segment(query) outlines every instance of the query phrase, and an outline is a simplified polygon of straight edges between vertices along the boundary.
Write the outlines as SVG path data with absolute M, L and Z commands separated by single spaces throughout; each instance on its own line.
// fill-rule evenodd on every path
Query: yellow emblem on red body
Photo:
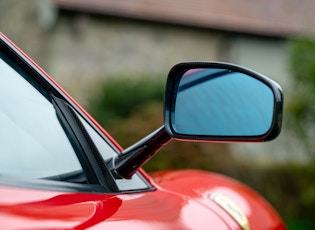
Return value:
M 228 213 L 239 225 L 243 230 L 250 230 L 250 228 L 249 223 L 247 218 L 243 212 L 235 202 L 234 202 L 229 198 L 221 194 L 215 193 L 210 195 L 210 199 L 214 201 L 216 203 Z

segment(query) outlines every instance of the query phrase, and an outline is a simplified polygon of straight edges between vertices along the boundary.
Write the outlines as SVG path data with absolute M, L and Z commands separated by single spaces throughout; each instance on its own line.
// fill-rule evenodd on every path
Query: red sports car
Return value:
M 261 142 L 274 139 L 280 133 L 283 103 L 282 90 L 275 82 L 257 73 L 242 67 L 225 63 L 182 63 L 174 66 L 169 73 L 165 93 L 164 113 L 165 123 L 158 129 L 132 146 L 123 150 L 118 143 L 53 80 L 4 35 L 0 33 L 0 206 L 0 229 L 160 229 L 281 229 L 285 229 L 285 225 L 274 209 L 258 194 L 244 185 L 232 179 L 214 173 L 195 170 L 163 171 L 149 175 L 140 168 L 145 163 L 173 138 L 180 140 L 214 142 Z

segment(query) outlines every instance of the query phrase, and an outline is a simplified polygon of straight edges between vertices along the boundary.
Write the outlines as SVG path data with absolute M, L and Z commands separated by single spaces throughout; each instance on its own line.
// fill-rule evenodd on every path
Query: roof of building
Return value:
M 270 36 L 276 36 L 285 37 L 305 33 L 315 32 L 315 0 L 210 0 L 88 0 L 54 0 L 54 2 L 59 8 L 64 9 L 122 17 L 153 21 L 213 29 Z

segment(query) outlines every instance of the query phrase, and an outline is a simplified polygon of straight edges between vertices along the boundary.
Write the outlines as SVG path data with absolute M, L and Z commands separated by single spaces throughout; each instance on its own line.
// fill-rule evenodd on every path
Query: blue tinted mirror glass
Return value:
M 258 136 L 266 134 L 269 130 L 272 124 L 274 105 L 274 100 L 273 91 L 264 83 L 246 74 L 225 69 L 193 69 L 186 72 L 181 78 L 178 85 L 176 98 L 171 117 L 172 128 L 179 134 L 209 136 Z

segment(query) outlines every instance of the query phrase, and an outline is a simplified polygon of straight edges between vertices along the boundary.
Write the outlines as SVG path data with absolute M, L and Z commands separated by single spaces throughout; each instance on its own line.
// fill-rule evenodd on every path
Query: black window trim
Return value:
M 35 179 L 23 178 L 15 176 L 7 175 L 0 175 L 0 186 L 6 186 L 20 188 L 34 189 L 39 190 L 46 191 L 69 192 L 83 193 L 102 194 L 132 194 L 146 192 L 154 191 L 157 189 L 153 187 L 142 189 L 131 190 L 127 190 L 116 192 L 111 192 L 104 188 L 104 186 L 97 184 L 82 184 L 69 182 L 49 180 L 39 179 Z
M 74 148 L 78 158 L 85 173 L 89 183 L 93 184 L 97 183 L 102 185 L 110 191 L 115 192 L 119 191 L 115 181 L 112 175 L 108 169 L 102 157 L 88 133 L 79 119 L 70 106 L 66 104 L 66 102 L 59 98 L 52 95 L 53 103 L 55 107 L 58 118 L 67 134 Z

